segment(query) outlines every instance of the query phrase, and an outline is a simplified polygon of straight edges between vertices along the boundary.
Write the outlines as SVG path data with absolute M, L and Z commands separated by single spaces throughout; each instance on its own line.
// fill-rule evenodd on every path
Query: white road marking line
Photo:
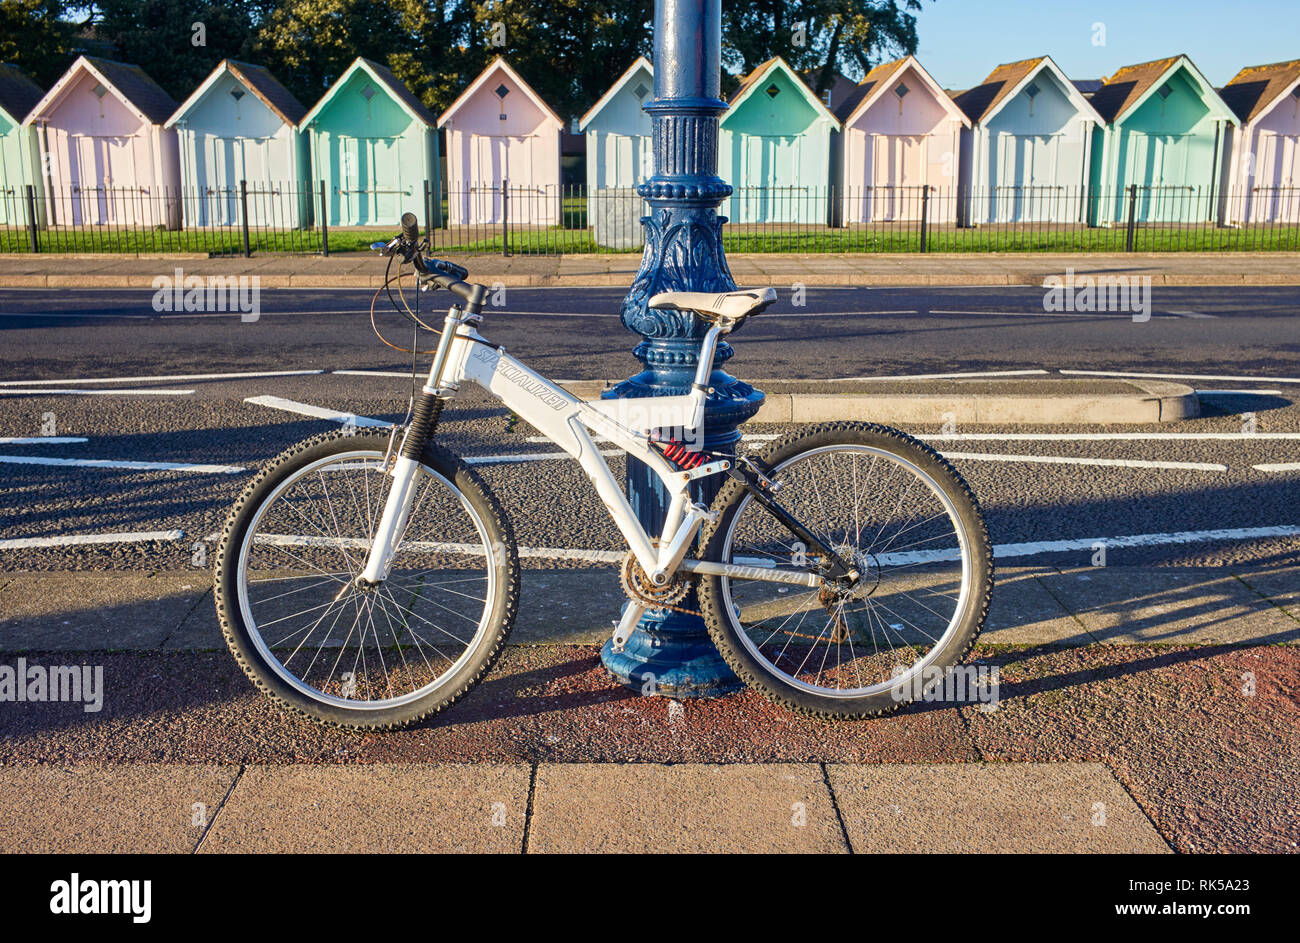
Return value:
M 1228 472 L 1226 465 L 1207 463 L 1084 458 L 1056 456 L 1014 455 L 983 453 L 963 453 L 943 452 L 946 458 L 958 460 L 1003 462 L 1015 462 L 1095 466 Z
M 192 395 L 195 391 L 191 389 L 105 389 L 98 390 L 88 389 L 53 389 L 45 387 L 21 388 L 0 387 L 0 396 L 35 396 L 58 395 L 105 396 L 151 395 L 166 396 Z
M 1284 525 L 1248 528 L 1142 534 L 1113 537 L 1099 537 L 1003 544 L 993 546 L 993 557 L 998 558 L 1026 557 L 1060 552 L 1093 550 L 1097 544 L 1104 544 L 1108 550 L 1114 549 L 1280 537 L 1300 536 L 1300 525 Z M 897 565 L 932 562 L 958 561 L 960 557 L 958 548 L 948 550 L 916 551 L 882 555 L 879 559 L 882 564 Z
M 823 380 L 801 380 L 796 382 L 837 382 L 890 381 L 999 377 L 1011 377 L 1049 374 L 1050 371 L 1043 369 L 1027 369 L 1023 370 L 968 372 L 910 375 L 845 377 Z M 761 384 L 762 380 L 754 381 Z
M 157 382 L 181 382 L 203 380 L 258 378 L 323 374 L 323 369 L 259 372 L 248 372 L 150 376 L 51 379 L 29 380 L 0 380 L 0 386 L 76 385 L 81 384 L 132 383 Z
M 1130 432 L 1126 433 L 965 433 L 935 434 L 915 433 L 916 437 L 928 441 L 1081 441 L 1206 441 L 1221 440 L 1225 441 L 1252 440 L 1300 440 L 1300 432 L 1253 433 L 1239 432 L 1170 433 L 1150 432 Z
M 938 315 L 1016 317 L 1035 317 L 1058 318 L 1062 317 L 1083 318 L 1121 318 L 1128 320 L 1133 316 L 1127 312 L 1077 311 L 1070 312 L 1028 311 L 1007 311 L 930 309 L 929 313 Z M 1158 313 L 1151 316 L 1158 318 L 1168 318 L 1172 315 Z
M 1217 319 L 1217 315 L 1187 310 L 1170 310 L 1168 313 L 1179 317 L 1197 319 Z
M 82 437 L 38 436 L 40 437 L 0 437 L 0 445 L 39 445 L 72 444 L 86 443 L 89 439 Z
M 1293 463 L 1269 463 L 1253 465 L 1253 469 L 1268 473 L 1274 473 L 1294 471 L 1300 471 L 1300 461 Z
M 202 473 L 227 474 L 240 473 L 246 471 L 245 467 L 226 465 L 119 460 L 69 459 L 14 455 L 0 455 L 0 464 L 13 464 L 134 470 L 147 471 L 182 471 Z
M 0 549 L 29 549 L 34 548 L 67 546 L 178 540 L 185 535 L 180 529 L 167 531 L 112 533 L 50 537 L 0 539 Z
M 409 379 L 412 375 L 410 371 L 403 372 L 393 371 L 343 370 L 334 370 L 330 372 L 335 375 L 358 376 L 391 377 L 399 377 Z
M 1060 552 L 1093 550 L 1098 543 L 1104 543 L 1107 549 L 1129 548 L 1267 538 L 1300 536 L 1300 524 L 1245 528 L 1140 534 L 1111 537 L 1096 537 L 1000 544 L 993 547 L 993 557 L 998 558 L 1027 557 Z M 580 560 L 602 563 L 619 563 L 625 555 L 621 552 L 572 548 L 518 547 L 519 556 L 526 558 Z M 368 549 L 368 541 L 362 538 L 329 538 L 310 535 L 289 535 L 267 534 L 254 538 L 256 543 L 279 546 L 343 547 L 350 549 Z M 885 565 L 903 565 L 913 563 L 955 561 L 960 559 L 959 551 L 955 548 L 946 550 L 900 552 L 882 556 L 879 562 Z M 481 556 L 487 552 L 481 545 L 417 541 L 407 545 L 408 549 L 457 552 Z M 210 542 L 219 539 L 216 533 L 205 538 Z
M 1282 390 L 1264 389 L 1257 390 L 1243 389 L 1197 389 L 1193 391 L 1199 396 L 1230 395 L 1281 395 Z
M 245 398 L 244 402 L 268 407 L 306 416 L 362 427 L 391 428 L 392 424 L 381 420 L 349 413 L 341 412 L 274 396 L 263 395 Z
M 569 459 L 573 457 L 564 452 L 548 452 L 546 453 L 532 453 L 502 454 L 481 456 L 463 457 L 467 464 L 517 463 L 522 462 L 563 459 Z M 622 450 L 600 450 L 598 454 L 606 457 L 623 455 Z
M 1105 377 L 1196 380 L 1226 382 L 1292 383 L 1300 383 L 1300 377 L 1255 377 L 1245 376 L 1131 372 L 1078 370 L 1060 369 L 1060 373 L 1066 375 L 1096 376 Z

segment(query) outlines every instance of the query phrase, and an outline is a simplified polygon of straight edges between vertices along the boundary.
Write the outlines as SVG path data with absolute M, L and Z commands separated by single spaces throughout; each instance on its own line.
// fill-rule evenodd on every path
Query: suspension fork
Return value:
M 441 339 L 427 382 L 414 406 L 412 419 L 405 432 L 399 452 L 391 470 L 392 484 L 370 548 L 366 565 L 355 581 L 362 589 L 376 586 L 387 578 L 396 546 L 408 524 L 418 483 L 418 471 L 425 447 L 433 437 L 450 390 L 442 388 L 442 375 L 447 365 L 456 336 L 465 317 L 461 309 L 452 306 L 445 319 Z

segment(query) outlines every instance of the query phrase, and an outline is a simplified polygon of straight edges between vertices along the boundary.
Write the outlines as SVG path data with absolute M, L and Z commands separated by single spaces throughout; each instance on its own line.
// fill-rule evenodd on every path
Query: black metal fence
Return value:
M 440 253 L 543 254 L 637 252 L 643 245 L 641 218 L 649 208 L 633 188 L 539 187 L 509 183 L 438 191 L 429 181 L 405 190 L 338 190 L 323 183 L 271 185 L 240 182 L 228 187 L 154 192 L 133 188 L 75 187 L 53 192 L 40 186 L 0 188 L 0 252 L 195 253 L 230 255 L 356 251 L 392 234 L 403 211 L 419 214 L 433 250 Z M 719 209 L 728 219 L 723 244 L 729 252 L 793 253 L 1049 251 L 1138 252 L 1300 250 L 1300 187 L 1262 186 L 1241 190 L 1159 185 L 1115 189 L 1054 187 L 937 188 L 926 186 L 737 188 Z

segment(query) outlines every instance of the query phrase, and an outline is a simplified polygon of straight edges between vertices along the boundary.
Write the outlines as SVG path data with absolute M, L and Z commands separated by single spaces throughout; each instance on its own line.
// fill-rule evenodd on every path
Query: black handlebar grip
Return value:
M 401 224 L 402 234 L 405 240 L 409 243 L 414 244 L 419 241 L 419 230 L 417 217 L 413 213 L 407 212 L 401 216 Z

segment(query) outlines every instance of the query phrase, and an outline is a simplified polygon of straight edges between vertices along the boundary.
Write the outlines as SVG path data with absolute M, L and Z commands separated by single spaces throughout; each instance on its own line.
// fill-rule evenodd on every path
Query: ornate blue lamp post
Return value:
M 621 310 L 624 325 L 644 338 L 633 352 L 645 369 L 605 394 L 612 398 L 687 394 L 694 378 L 699 343 L 706 327 L 690 314 L 646 308 L 649 297 L 667 290 L 722 292 L 736 289 L 724 258 L 717 207 L 732 191 L 717 174 L 718 117 L 727 107 L 720 94 L 721 0 L 657 0 L 655 7 L 654 98 L 643 107 L 652 119 L 655 174 L 637 190 L 651 208 L 644 220 L 646 243 L 641 265 Z M 619 679 L 640 689 L 652 674 L 657 693 L 675 697 L 715 696 L 739 687 L 739 682 L 716 652 L 700 617 L 679 612 L 651 610 L 641 619 L 623 651 L 616 654 L 608 642 L 602 651 L 602 662 Z M 721 365 L 735 353 L 726 342 L 718 344 L 706 410 L 703 448 L 733 452 L 740 436 L 737 426 L 757 413 L 764 394 L 724 372 Z M 656 477 L 641 463 L 629 459 L 627 490 L 630 503 L 649 532 L 658 534 L 667 510 L 667 499 Z M 710 504 L 717 487 L 705 484 L 695 492 L 695 499 Z M 683 608 L 698 608 L 693 592 L 682 604 Z

